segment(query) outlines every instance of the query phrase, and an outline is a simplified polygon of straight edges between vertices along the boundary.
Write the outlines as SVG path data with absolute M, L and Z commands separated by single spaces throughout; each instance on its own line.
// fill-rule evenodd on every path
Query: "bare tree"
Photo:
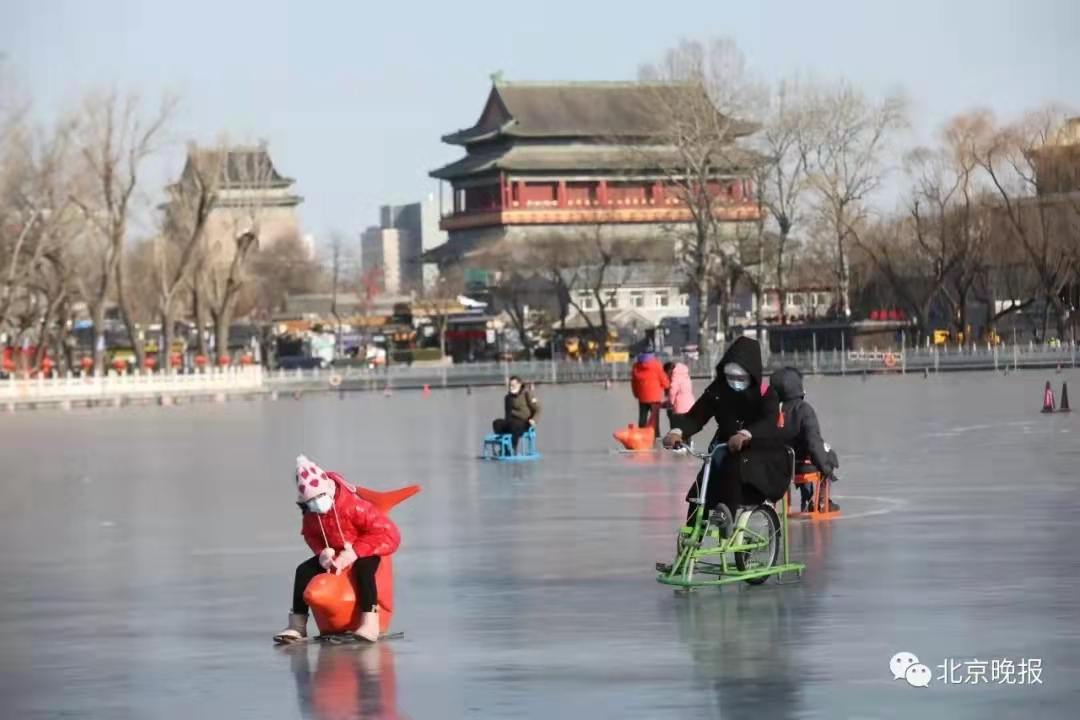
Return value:
M 771 261 L 772 282 L 779 295 L 779 323 L 786 324 L 787 293 L 786 288 L 789 242 L 792 232 L 803 220 L 807 212 L 806 203 L 809 177 L 808 156 L 814 144 L 815 114 L 813 106 L 814 96 L 797 78 L 781 81 L 769 100 L 762 131 L 755 136 L 755 146 L 767 160 L 756 167 L 755 178 L 756 199 L 768 214 L 771 227 L 762 229 L 775 229 L 775 235 L 761 240 L 769 240 L 768 247 L 762 246 L 764 253 Z
M 850 318 L 851 284 L 849 251 L 861 226 L 869 221 L 869 200 L 880 187 L 891 146 L 898 131 L 906 127 L 906 101 L 897 95 L 874 101 L 846 82 L 833 87 L 816 90 L 811 101 L 812 143 L 805 150 L 810 192 L 815 211 L 828 229 L 833 244 L 841 313 Z
M 153 242 L 154 276 L 157 288 L 157 308 L 162 324 L 162 343 L 160 349 L 160 367 L 168 369 L 175 336 L 176 315 L 181 298 L 192 285 L 193 277 L 207 253 L 207 227 L 219 197 L 219 189 L 225 170 L 226 153 L 216 147 L 203 149 L 191 142 L 185 164 L 178 180 L 167 188 L 168 199 L 163 209 L 161 233 Z
M 206 255 L 198 269 L 199 309 L 206 308 L 214 323 L 215 353 L 219 360 L 228 354 L 229 328 L 241 294 L 251 279 L 249 260 L 260 246 L 269 247 L 277 238 L 265 237 L 267 229 L 262 225 L 264 204 L 279 180 L 264 143 L 257 147 L 230 147 L 221 141 L 220 147 L 225 156 L 225 171 L 218 192 L 217 210 L 210 222 Z
M 1018 122 L 984 134 L 976 151 L 976 158 L 1001 202 L 1000 220 L 1007 226 L 1014 241 L 1022 248 L 1040 284 L 1040 295 L 1045 307 L 1041 331 L 1045 338 L 1050 312 L 1054 314 L 1059 335 L 1064 337 L 1069 316 L 1059 292 L 1070 278 L 1075 244 L 1075 193 L 1061 193 L 1048 186 L 1049 177 L 1056 175 L 1058 136 L 1069 114 L 1060 108 L 1048 106 L 1027 115 Z
M 606 354 L 610 338 L 610 313 L 619 290 L 631 277 L 635 267 L 664 258 L 670 260 L 670 253 L 647 242 L 618 238 L 616 229 L 602 223 L 595 223 L 584 227 L 571 236 L 554 236 L 535 243 L 533 253 L 527 261 L 530 266 L 542 269 L 565 302 L 577 312 L 596 341 L 600 358 Z M 596 320 L 591 317 L 592 311 L 582 301 L 588 297 L 591 306 L 595 306 Z
M 658 168 L 681 207 L 689 211 L 690 223 L 672 227 L 680 261 L 696 299 L 697 335 L 700 344 L 710 346 L 708 332 L 711 279 L 728 276 L 738 261 L 732 245 L 734 233 L 725 211 L 741 186 L 742 176 L 763 160 L 734 142 L 758 129 L 757 125 L 745 120 L 760 116 L 763 103 L 762 87 L 749 76 L 743 56 L 732 40 L 721 39 L 706 47 L 697 42 L 685 41 L 667 53 L 661 62 L 642 68 L 641 74 L 651 111 L 658 118 L 658 129 L 652 142 L 634 149 L 648 157 L 650 165 Z M 720 318 L 719 335 L 725 333 L 726 318 Z M 721 297 L 726 293 L 726 284 L 720 284 Z
M 141 102 L 137 96 L 131 95 L 122 98 L 115 93 L 88 95 L 82 104 L 76 142 L 80 161 L 77 182 L 70 198 L 82 212 L 95 246 L 89 261 L 92 270 L 89 277 L 79 274 L 80 290 L 90 309 L 95 331 L 95 369 L 101 373 L 104 361 L 103 344 L 105 306 L 114 287 L 122 316 L 134 349 L 138 366 L 143 366 L 145 349 L 141 331 L 134 322 L 126 288 L 127 277 L 122 259 L 135 206 L 141 171 L 145 162 L 157 149 L 157 145 L 175 109 L 175 101 L 165 100 L 148 121 L 143 120 Z
M 464 277 L 460 267 L 457 266 L 441 270 L 439 276 L 427 289 L 422 304 L 436 328 L 438 334 L 441 357 L 446 357 L 446 337 L 449 321 L 453 312 L 460 309 L 460 303 L 458 299 L 464 292 Z

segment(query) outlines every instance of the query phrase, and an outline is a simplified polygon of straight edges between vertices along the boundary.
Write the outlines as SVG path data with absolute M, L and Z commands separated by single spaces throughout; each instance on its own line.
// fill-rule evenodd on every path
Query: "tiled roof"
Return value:
M 221 163 L 222 171 L 221 181 L 226 187 L 261 186 L 286 187 L 295 183 L 293 179 L 282 176 L 277 170 L 265 146 L 251 147 L 233 147 L 223 151 L 221 148 L 192 146 L 189 150 L 189 156 L 184 171 L 185 175 L 189 170 L 192 153 L 206 158 L 226 152 L 225 160 Z M 215 158 L 213 162 L 220 162 Z
M 441 179 L 448 179 L 478 175 L 494 171 L 572 172 L 594 171 L 610 173 L 647 172 L 662 172 L 688 164 L 675 148 L 660 146 L 645 146 L 637 147 L 606 144 L 573 143 L 556 145 L 515 145 L 486 152 L 471 153 L 457 161 L 431 172 L 430 176 Z M 714 159 L 718 172 L 733 172 L 750 167 L 761 158 L 757 153 L 730 145 Z
M 481 118 L 473 127 L 444 136 L 446 143 L 465 145 L 488 140 L 499 135 L 539 138 L 574 137 L 649 137 L 664 132 L 662 107 L 675 107 L 690 102 L 699 102 L 704 91 L 699 85 L 678 83 L 583 82 L 577 83 L 513 83 L 497 81 L 493 87 Z M 757 129 L 757 125 L 736 120 L 731 130 L 732 137 L 748 135 Z

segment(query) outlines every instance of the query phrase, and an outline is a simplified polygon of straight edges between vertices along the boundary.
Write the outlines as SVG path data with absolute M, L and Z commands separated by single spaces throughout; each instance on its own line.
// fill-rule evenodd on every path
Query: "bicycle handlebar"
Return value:
M 698 452 L 690 445 L 684 443 L 680 443 L 670 449 L 670 451 L 682 454 L 689 454 L 703 461 L 711 458 L 713 450 L 709 450 L 704 452 Z

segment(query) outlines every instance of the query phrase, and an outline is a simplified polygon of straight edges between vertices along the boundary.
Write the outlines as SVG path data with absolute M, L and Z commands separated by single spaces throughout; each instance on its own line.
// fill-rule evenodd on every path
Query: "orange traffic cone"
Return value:
M 1061 402 L 1059 410 L 1061 412 L 1069 412 L 1071 409 L 1069 405 L 1067 390 L 1067 382 L 1063 382 L 1062 392 L 1061 397 Z
M 1053 413 L 1055 410 L 1055 401 L 1050 381 L 1047 381 L 1045 386 L 1042 413 Z

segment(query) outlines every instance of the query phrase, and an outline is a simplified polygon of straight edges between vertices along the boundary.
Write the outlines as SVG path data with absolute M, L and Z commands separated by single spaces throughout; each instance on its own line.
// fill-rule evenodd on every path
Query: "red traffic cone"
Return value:
M 426 397 L 430 395 L 430 388 L 428 384 L 423 385 L 423 395 Z
M 1047 381 L 1045 386 L 1042 413 L 1053 413 L 1055 410 L 1055 401 L 1050 381 Z
M 1069 405 L 1067 390 L 1067 382 L 1063 382 L 1062 392 L 1061 397 L 1061 402 L 1059 410 L 1061 412 L 1069 412 L 1071 409 Z

